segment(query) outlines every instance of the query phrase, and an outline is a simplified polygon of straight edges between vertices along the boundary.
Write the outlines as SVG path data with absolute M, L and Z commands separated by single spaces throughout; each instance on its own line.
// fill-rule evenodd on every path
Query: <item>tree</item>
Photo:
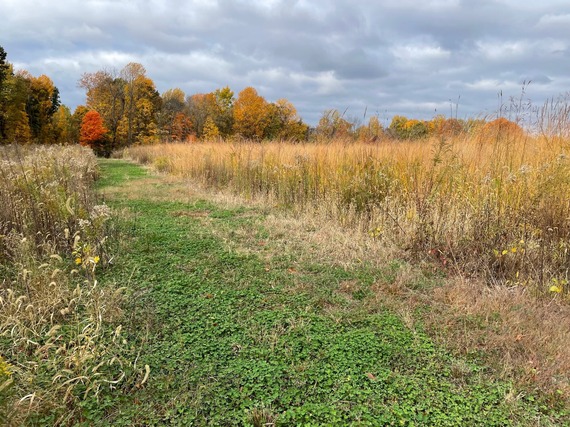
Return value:
M 54 117 L 60 107 L 59 90 L 48 76 L 42 75 L 36 78 L 24 70 L 14 73 L 12 65 L 6 61 L 6 53 L 0 45 L 0 143 L 28 143 L 32 141 L 40 143 L 50 143 L 55 142 L 58 136 L 55 127 Z
M 156 90 L 154 82 L 149 78 L 145 76 L 139 76 L 134 81 L 133 86 L 136 93 L 134 109 L 134 114 L 127 116 L 127 125 L 130 126 L 130 140 L 127 126 L 127 143 L 149 144 L 158 141 L 158 128 L 156 119 L 157 115 L 160 110 L 162 100 L 158 91 Z
M 427 123 L 429 133 L 441 137 L 451 137 L 459 135 L 460 133 L 464 131 L 464 121 L 453 118 L 446 118 L 442 115 L 436 115 L 432 120 Z
M 157 123 L 157 119 L 161 104 L 161 98 L 152 80 L 146 76 L 146 71 L 142 65 L 137 63 L 129 63 L 118 74 L 113 71 L 99 71 L 95 73 L 84 74 L 80 81 L 79 85 L 87 90 L 87 106 L 91 109 L 98 111 L 103 118 L 105 125 L 109 131 L 112 148 L 117 148 L 122 145 L 128 145 L 134 143 L 148 143 L 158 140 L 159 129 Z
M 363 125 L 358 128 L 356 132 L 358 139 L 362 141 L 373 142 L 377 141 L 381 137 L 383 133 L 383 129 L 378 116 L 371 116 L 368 125 Z
M 0 141 L 4 142 L 7 138 L 6 119 L 7 95 L 7 87 L 6 83 L 9 77 L 13 75 L 10 64 L 6 60 L 7 54 L 2 46 L 0 46 Z
M 397 116 L 394 116 L 390 125 L 389 129 L 393 136 L 402 139 L 416 139 L 424 137 L 428 135 L 428 126 L 426 122 L 415 119 L 409 119 L 404 116 L 395 115 Z
M 83 73 L 78 85 L 87 91 L 86 105 L 88 109 L 92 109 L 96 111 L 101 115 L 108 130 L 108 136 L 113 147 L 120 146 L 117 131 L 125 112 L 125 81 L 120 78 L 115 71 L 104 70 L 93 73 Z
M 209 116 L 206 120 L 203 131 L 203 139 L 207 141 L 210 141 L 218 139 L 220 137 L 220 133 L 218 128 L 211 117 Z
M 15 74 L 11 71 L 6 79 L 4 83 L 4 90 L 2 103 L 0 105 L 0 109 L 2 117 L 2 143 L 16 143 L 23 144 L 31 142 L 31 137 L 30 122 L 26 107 L 29 95 L 29 81 L 27 77 L 30 73 L 24 73 L 20 72 Z
M 233 115 L 234 121 L 234 129 L 236 133 L 245 138 L 259 140 L 263 138 L 270 119 L 267 101 L 259 95 L 253 87 L 247 87 L 239 93 L 234 105 Z
M 191 136 L 193 132 L 193 128 L 192 123 L 189 117 L 183 112 L 177 113 L 172 122 L 170 130 L 170 138 L 174 141 L 185 141 Z
M 306 139 L 308 130 L 308 126 L 304 124 L 298 115 L 296 110 L 292 103 L 285 99 L 281 99 L 268 105 L 268 124 L 266 128 L 264 137 L 270 139 L 274 139 L 300 141 Z
M 64 144 L 68 144 L 73 142 L 72 135 L 72 116 L 70 111 L 68 107 L 61 105 L 56 112 L 52 118 L 53 140 L 55 143 Z
M 163 142 L 170 139 L 175 140 L 179 140 L 183 139 L 179 132 L 175 137 L 174 132 L 175 126 L 180 127 L 176 130 L 181 131 L 180 124 L 180 120 L 188 116 L 184 115 L 185 105 L 185 94 L 181 89 L 177 88 L 173 89 L 170 89 L 164 92 L 161 97 L 162 101 L 160 110 L 158 113 L 157 123 L 160 137 Z
M 108 139 L 106 137 L 107 130 L 104 126 L 102 117 L 97 111 L 91 110 L 85 114 L 82 121 L 80 133 L 80 145 L 92 148 L 95 153 L 100 156 L 109 157 L 111 153 L 111 148 L 108 143 Z
M 216 99 L 214 93 L 209 93 L 207 94 L 196 94 L 187 98 L 187 109 L 188 115 L 198 138 L 203 137 L 204 126 L 208 117 L 215 117 L 217 108 Z
M 28 74 L 24 77 L 29 81 L 29 91 L 26 106 L 26 111 L 28 115 L 32 137 L 36 142 L 43 143 L 53 143 L 53 132 L 51 119 L 60 106 L 59 91 L 50 78 L 46 75 L 42 75 L 36 78 Z
M 2 46 L 0 46 L 0 93 L 4 87 L 4 83 L 8 77 L 8 76 L 12 74 L 10 64 L 6 61 L 7 55 L 7 54 Z
M 338 110 L 334 109 L 332 110 L 326 110 L 323 114 L 317 126 L 316 131 L 317 138 L 326 140 L 330 140 L 336 138 L 342 138 L 351 137 L 353 131 L 354 125 L 343 117 Z
M 499 140 L 511 138 L 516 138 L 522 136 L 524 132 L 522 128 L 518 124 L 503 117 L 500 117 L 484 125 L 481 132 L 483 138 L 494 140 Z
M 81 105 L 76 107 L 71 117 L 70 130 L 70 140 L 75 143 L 78 143 L 80 139 L 80 134 L 82 122 L 85 115 L 90 111 L 88 107 Z M 109 138 L 110 131 L 107 131 L 107 137 Z M 112 146 L 112 139 L 110 139 L 111 143 Z
M 232 134 L 234 121 L 233 113 L 234 97 L 234 92 L 227 86 L 220 89 L 216 89 L 213 93 L 215 104 L 215 108 L 212 119 L 218 128 L 221 136 L 226 137 Z

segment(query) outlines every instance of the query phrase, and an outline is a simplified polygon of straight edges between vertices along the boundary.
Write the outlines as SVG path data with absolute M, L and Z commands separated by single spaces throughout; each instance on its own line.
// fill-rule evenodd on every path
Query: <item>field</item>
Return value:
M 482 138 L 407 142 L 386 142 L 379 144 L 335 143 L 317 144 L 257 143 L 177 144 L 132 148 L 127 155 L 140 163 L 153 165 L 157 170 L 197 180 L 209 188 L 226 189 L 249 200 L 261 201 L 267 205 L 334 221 L 337 225 L 366 233 L 378 244 L 410 259 L 430 258 L 466 277 L 479 277 L 492 284 L 523 287 L 533 294 L 544 295 L 557 288 L 564 299 L 567 293 L 570 227 L 570 163 L 567 142 L 540 140 L 505 134 L 487 140 Z
M 3 150 L 1 197 L 11 203 L 2 210 L 2 286 L 0 290 L 0 414 L 7 425 L 506 425 L 565 425 L 569 424 L 570 368 L 568 285 L 570 230 L 570 169 L 567 142 L 497 134 L 489 139 L 474 138 L 409 142 L 300 144 L 280 143 L 215 143 L 173 144 L 130 148 L 122 156 L 152 167 L 158 174 L 124 160 L 98 160 L 80 148 Z

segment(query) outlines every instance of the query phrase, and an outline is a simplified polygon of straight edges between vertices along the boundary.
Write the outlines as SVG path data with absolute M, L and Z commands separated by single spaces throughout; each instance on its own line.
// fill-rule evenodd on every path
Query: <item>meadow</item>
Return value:
M 566 425 L 570 417 L 570 346 L 568 288 L 570 226 L 568 141 L 563 138 L 544 139 L 521 134 L 496 133 L 413 141 L 289 143 L 229 141 L 133 146 L 118 155 L 129 160 L 100 160 L 84 147 L 2 147 L 0 269 L 0 418 L 5 425 L 369 425 Z
M 404 260 L 419 269 L 435 272 L 446 277 L 446 285 L 418 292 L 431 308 L 423 320 L 433 328 L 432 333 L 449 348 L 462 354 L 485 351 L 498 376 L 567 396 L 570 361 L 568 346 L 570 246 L 570 142 L 564 138 L 533 137 L 519 132 L 480 132 L 452 137 L 415 141 L 384 140 L 378 143 L 360 143 L 341 141 L 307 144 L 280 142 L 221 142 L 132 147 L 123 154 L 158 171 L 199 182 L 209 192 L 230 193 L 242 200 L 302 220 L 284 231 L 289 235 L 301 234 L 300 229 L 318 230 L 314 242 L 342 267 L 364 262 L 380 265 L 395 259 Z M 405 298 L 408 310 L 414 310 L 414 298 Z
M 142 164 L 152 165 L 159 171 L 197 180 L 208 188 L 228 190 L 248 200 L 262 201 L 265 205 L 298 213 L 304 212 L 368 234 L 378 244 L 409 259 L 421 260 L 428 259 L 465 277 L 479 277 L 491 284 L 522 287 L 536 295 L 560 294 L 561 299 L 567 299 L 570 258 L 570 176 L 569 141 L 560 139 L 547 140 L 524 135 L 499 133 L 415 141 L 383 141 L 379 143 L 352 143 L 333 141 L 318 144 L 276 143 L 231 143 L 173 144 L 131 147 L 125 155 Z

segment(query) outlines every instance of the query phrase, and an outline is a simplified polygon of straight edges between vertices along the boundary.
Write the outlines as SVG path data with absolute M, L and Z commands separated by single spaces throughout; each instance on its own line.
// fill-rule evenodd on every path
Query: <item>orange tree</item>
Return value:
M 109 157 L 111 153 L 112 148 L 107 137 L 107 130 L 103 124 L 103 120 L 101 116 L 97 111 L 91 110 L 85 114 L 82 120 L 80 132 L 80 144 L 91 148 L 99 156 Z
M 236 134 L 248 139 L 260 140 L 264 137 L 269 121 L 269 109 L 267 101 L 261 96 L 257 92 L 253 87 L 247 87 L 238 94 L 238 97 L 234 104 L 233 112 L 234 124 L 234 130 Z
M 483 138 L 493 141 L 494 140 L 500 140 L 515 139 L 521 137 L 524 133 L 523 129 L 518 124 L 503 117 L 498 118 L 485 124 L 482 129 L 481 133 Z

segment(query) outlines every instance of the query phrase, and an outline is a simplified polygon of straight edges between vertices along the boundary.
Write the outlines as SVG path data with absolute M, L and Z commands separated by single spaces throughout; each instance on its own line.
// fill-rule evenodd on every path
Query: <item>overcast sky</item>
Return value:
M 186 94 L 205 93 L 228 85 L 236 94 L 246 86 L 254 86 L 269 102 L 285 97 L 294 104 L 306 122 L 314 125 L 325 109 L 336 108 L 350 117 L 378 114 L 384 122 L 397 113 L 426 120 L 437 114 L 454 115 L 457 102 L 459 118 L 494 112 L 497 108 L 501 90 L 504 102 L 520 95 L 523 81 L 532 80 L 525 93 L 536 104 L 570 91 L 570 0 L 519 1 L 511 0 L 129 0 L 0 0 L 0 43 L 17 69 L 26 69 L 36 76 L 46 73 L 60 89 L 62 102 L 73 109 L 85 101 L 85 94 L 76 84 L 82 73 L 114 68 L 119 70 L 130 62 L 142 63 L 162 94 L 168 88 L 180 87 Z

